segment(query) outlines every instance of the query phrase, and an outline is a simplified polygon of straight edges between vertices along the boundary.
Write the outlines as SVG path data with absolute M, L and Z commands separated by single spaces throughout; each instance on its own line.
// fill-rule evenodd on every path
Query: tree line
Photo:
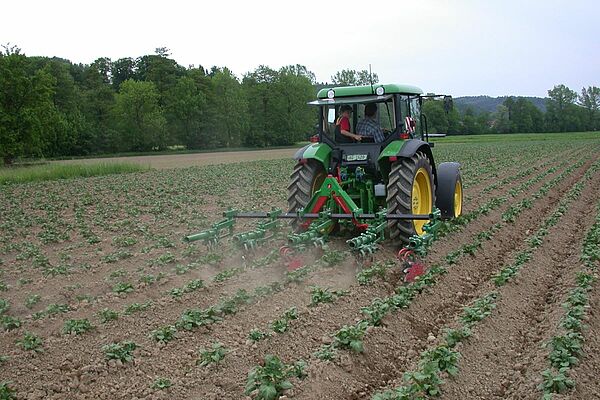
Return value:
M 226 67 L 181 66 L 171 58 L 167 48 L 157 48 L 155 54 L 119 59 L 99 58 L 90 64 L 76 64 L 62 58 L 28 57 L 16 47 L 6 46 L 0 53 L 0 155 L 6 164 L 19 157 L 54 157 L 162 150 L 170 146 L 198 149 L 229 147 L 284 146 L 305 139 L 314 132 L 317 121 L 316 110 L 306 105 L 323 85 L 316 82 L 315 75 L 303 65 L 291 65 L 276 69 L 260 66 L 238 78 Z M 428 116 L 430 131 L 454 134 L 595 130 L 600 129 L 598 108 L 600 99 L 599 89 L 595 87 L 584 88 L 579 95 L 562 84 L 550 90 L 546 114 L 522 98 L 509 98 L 493 113 L 476 114 L 468 109 L 462 114 L 455 109 L 446 111 L 441 102 L 427 101 L 423 110 Z M 367 71 L 341 70 L 331 77 L 334 85 L 359 85 L 379 82 L 377 75 Z
M 184 146 L 189 149 L 206 149 L 224 147 L 289 145 L 307 138 L 314 129 L 316 110 L 305 105 L 315 97 L 315 75 L 304 66 L 292 65 L 275 70 L 262 65 L 238 79 L 228 68 L 192 66 L 185 68 L 169 57 L 168 49 L 158 48 L 155 54 L 134 58 L 123 58 L 113 61 L 107 58 L 99 58 L 89 65 L 75 64 L 61 58 L 27 57 L 18 48 L 5 46 L 0 56 L 0 155 L 7 164 L 17 157 L 51 157 L 159 150 L 175 145 Z
M 466 134 L 507 133 L 575 132 L 580 131 L 600 131 L 600 88 L 594 86 L 584 87 L 579 94 L 566 86 L 561 84 L 549 89 L 546 101 L 546 112 L 542 111 L 526 98 L 510 96 L 493 112 L 485 112 L 475 113 L 472 108 L 467 107 L 462 114 L 455 108 L 449 111 L 445 110 L 442 102 L 436 101 L 426 101 L 423 106 L 423 111 L 428 118 L 429 133 Z

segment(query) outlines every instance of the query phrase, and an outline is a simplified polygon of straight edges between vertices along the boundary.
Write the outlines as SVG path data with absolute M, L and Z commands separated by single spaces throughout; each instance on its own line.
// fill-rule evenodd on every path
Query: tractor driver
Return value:
M 362 137 L 369 138 L 373 138 L 375 143 L 382 143 L 385 139 L 384 132 L 376 120 L 377 107 L 377 103 L 368 103 L 365 107 L 364 111 L 365 117 L 358 122 L 356 130 Z
M 352 107 L 348 105 L 341 105 L 340 110 L 341 116 L 336 120 L 335 135 L 336 142 L 341 143 L 351 143 L 352 139 L 356 141 L 361 141 L 362 137 L 359 135 L 355 134 L 350 131 L 351 127 L 350 119 L 350 115 L 352 111 Z

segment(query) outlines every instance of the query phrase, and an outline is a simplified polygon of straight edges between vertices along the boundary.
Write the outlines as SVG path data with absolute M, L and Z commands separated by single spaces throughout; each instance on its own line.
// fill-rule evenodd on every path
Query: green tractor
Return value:
M 288 213 L 278 210 L 262 213 L 246 213 L 231 209 L 224 213 L 225 219 L 214 224 L 212 228 L 199 234 L 188 236 L 186 240 L 203 240 L 208 243 L 216 243 L 220 238 L 233 233 L 233 225 L 236 218 L 267 218 L 254 230 L 234 235 L 234 240 L 245 248 L 252 248 L 271 238 L 280 227 L 280 219 L 291 219 L 295 231 L 288 235 L 286 249 L 305 246 L 308 242 L 320 246 L 333 234 L 343 229 L 359 233 L 347 241 L 350 247 L 364 255 L 377 251 L 377 245 L 387 238 L 398 241 L 415 250 L 434 233 L 438 220 L 457 217 L 462 214 L 463 195 L 459 164 L 454 162 L 435 164 L 427 131 L 427 118 L 421 111 L 422 101 L 443 98 L 447 111 L 452 105 L 450 96 L 423 95 L 422 90 L 414 86 L 393 84 L 376 85 L 326 88 L 319 91 L 316 100 L 308 104 L 318 109 L 318 133 L 311 138 L 311 143 L 298 150 L 293 157 L 297 162 L 291 175 L 288 187 Z M 370 132 L 365 126 L 371 125 Z

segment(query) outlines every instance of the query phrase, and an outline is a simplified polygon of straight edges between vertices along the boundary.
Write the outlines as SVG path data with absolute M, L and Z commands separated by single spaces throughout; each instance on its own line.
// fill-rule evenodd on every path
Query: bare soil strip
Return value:
M 386 319 L 387 326 L 383 328 L 374 328 L 372 333 L 365 336 L 365 353 L 359 355 L 347 354 L 348 358 L 336 366 L 326 363 L 317 363 L 311 370 L 311 374 L 305 383 L 293 390 L 297 394 L 301 391 L 301 398 L 364 398 L 377 385 L 401 375 L 415 362 L 415 358 L 425 346 L 431 333 L 435 333 L 455 318 L 462 310 L 462 306 L 470 301 L 480 293 L 479 286 L 488 280 L 503 265 L 511 259 L 511 255 L 515 252 L 515 243 L 519 243 L 526 235 L 527 229 L 534 229 L 545 216 L 551 212 L 562 194 L 568 190 L 583 174 L 590 164 L 590 162 L 556 187 L 534 207 L 525 211 L 515 223 L 497 233 L 493 240 L 485 243 L 475 256 L 453 266 L 448 274 L 440 278 L 436 286 L 417 298 L 408 310 L 399 312 Z M 337 397 L 327 395 L 323 393 L 335 393 Z

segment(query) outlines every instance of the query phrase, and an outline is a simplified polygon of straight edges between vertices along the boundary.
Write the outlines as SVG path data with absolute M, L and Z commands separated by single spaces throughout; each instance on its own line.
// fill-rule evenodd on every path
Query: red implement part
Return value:
M 300 268 L 304 266 L 304 260 L 300 257 L 296 257 L 292 258 L 288 261 L 287 266 L 288 271 L 293 271 Z
M 415 282 L 416 278 L 422 275 L 426 272 L 426 268 L 425 265 L 419 262 L 410 262 L 409 260 L 408 265 L 409 265 L 404 271 L 406 274 L 404 278 L 404 281 L 408 283 Z
M 343 198 L 332 193 L 332 196 L 335 202 L 343 209 L 345 213 L 350 214 L 352 214 L 352 212 L 348 206 L 343 199 Z M 362 224 L 358 222 L 355 218 L 352 218 L 352 221 L 355 226 L 360 230 L 365 230 L 368 228 L 368 224 Z
M 328 197 L 326 196 L 322 196 L 317 199 L 317 200 L 311 211 L 311 213 L 318 213 L 321 209 L 328 199 Z M 310 225 L 312 221 L 313 220 L 308 220 L 304 222 L 301 224 L 302 228 L 307 229 Z

